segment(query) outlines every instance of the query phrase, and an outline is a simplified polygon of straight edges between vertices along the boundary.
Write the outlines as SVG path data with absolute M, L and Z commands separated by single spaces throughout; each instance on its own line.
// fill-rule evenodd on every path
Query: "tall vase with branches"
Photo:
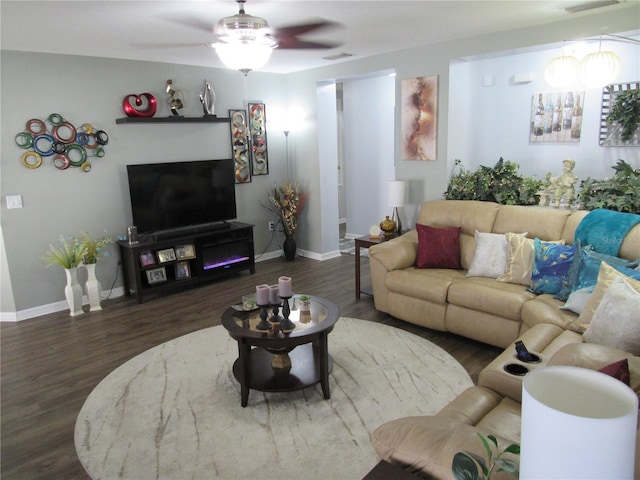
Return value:
M 298 228 L 298 217 L 304 206 L 306 199 L 306 195 L 297 182 L 293 182 L 287 179 L 283 184 L 274 186 L 270 191 L 268 195 L 269 205 L 267 208 L 278 217 L 278 223 L 282 226 L 282 230 L 285 235 L 285 240 L 283 248 L 287 260 L 294 260 L 297 247 L 294 236 Z
M 47 267 L 57 265 L 64 268 L 67 280 L 64 292 L 70 311 L 70 316 L 76 316 L 84 313 L 82 307 L 82 287 L 79 283 L 77 277 L 77 267 L 82 264 L 83 259 L 86 254 L 86 246 L 76 238 L 60 236 L 60 247 L 55 247 L 49 244 L 49 248 L 42 258 Z
M 97 278 L 95 270 L 97 262 L 101 255 L 106 255 L 109 253 L 104 249 L 108 244 L 112 243 L 112 239 L 107 236 L 103 236 L 96 239 L 92 238 L 87 232 L 82 232 L 82 236 L 79 240 L 85 247 L 85 254 L 83 258 L 83 263 L 87 271 L 86 291 L 90 306 L 90 311 L 97 311 L 102 310 L 101 303 L 102 287 L 100 282 Z

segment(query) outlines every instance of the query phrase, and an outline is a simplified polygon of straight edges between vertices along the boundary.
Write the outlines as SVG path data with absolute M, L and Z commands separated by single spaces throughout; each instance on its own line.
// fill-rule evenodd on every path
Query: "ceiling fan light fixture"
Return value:
M 244 41 L 225 43 L 218 44 L 214 47 L 219 58 L 228 68 L 241 71 L 246 75 L 250 71 L 256 70 L 261 68 L 268 62 L 273 51 L 273 47 L 268 45 L 254 42 Z

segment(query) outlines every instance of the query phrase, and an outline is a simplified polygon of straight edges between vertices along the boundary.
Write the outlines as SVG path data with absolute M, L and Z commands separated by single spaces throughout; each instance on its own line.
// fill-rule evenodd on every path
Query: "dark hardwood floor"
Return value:
M 354 255 L 343 255 L 339 258 L 321 262 L 299 257 L 293 262 L 277 259 L 257 263 L 256 274 L 243 273 L 222 281 L 191 289 L 165 297 L 151 298 L 140 306 L 133 297 L 122 297 L 103 301 L 103 311 L 89 313 L 73 318 L 65 311 L 15 323 L 1 323 L 1 479 L 6 480 L 51 479 L 88 479 L 76 456 L 73 437 L 76 417 L 87 396 L 102 379 L 124 362 L 156 345 L 191 332 L 220 324 L 220 315 L 229 305 L 240 302 L 241 295 L 255 291 L 255 284 L 266 283 L 273 284 L 281 274 L 293 277 L 294 291 L 307 293 L 330 299 L 339 305 L 343 316 L 375 321 L 407 330 L 438 344 L 456 358 L 467 370 L 475 383 L 481 369 L 500 353 L 499 349 L 450 334 L 432 331 L 403 322 L 375 310 L 371 297 L 365 296 L 358 302 L 354 296 Z M 363 286 L 369 283 L 368 265 L 364 259 L 362 272 Z

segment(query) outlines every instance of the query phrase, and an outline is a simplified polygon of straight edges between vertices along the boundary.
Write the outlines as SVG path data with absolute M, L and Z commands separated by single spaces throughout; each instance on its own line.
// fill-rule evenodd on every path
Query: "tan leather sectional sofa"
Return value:
M 486 457 L 476 432 L 495 435 L 501 447 L 520 442 L 520 414 L 523 376 L 508 374 L 504 365 L 515 364 L 531 370 L 549 365 L 567 365 L 598 369 L 626 358 L 629 363 L 631 388 L 640 396 L 640 358 L 615 348 L 583 342 L 582 335 L 567 328 L 578 317 L 574 313 L 558 308 L 564 304 L 549 294 L 535 295 L 527 291 L 525 286 L 499 282 L 492 278 L 465 277 L 474 253 L 474 231 L 501 233 L 528 232 L 528 236 L 550 241 L 563 239 L 572 244 L 577 225 L 587 213 L 539 207 L 502 206 L 485 202 L 453 201 L 434 201 L 423 204 L 417 223 L 440 227 L 461 227 L 461 264 L 465 270 L 414 269 L 418 235 L 413 230 L 398 238 L 370 248 L 370 261 L 376 308 L 403 320 L 437 330 L 448 331 L 504 348 L 504 352 L 480 373 L 477 385 L 467 389 L 436 415 L 400 418 L 381 425 L 372 435 L 371 440 L 379 459 L 398 465 L 422 478 L 452 479 L 451 467 L 454 454 L 466 450 Z M 625 238 L 619 256 L 631 260 L 640 258 L 640 225 L 636 225 Z M 540 363 L 525 363 L 517 359 L 513 345 L 517 339 L 523 340 L 528 349 L 540 357 Z M 636 478 L 640 478 L 640 429 L 636 449 Z M 510 478 L 505 473 L 492 476 L 495 480 Z
M 477 277 L 465 277 L 475 251 L 475 231 L 491 233 L 527 233 L 528 238 L 539 238 L 544 241 L 565 240 L 567 244 L 572 244 L 576 227 L 588 212 L 542 207 L 508 206 L 489 202 L 443 200 L 424 202 L 416 223 L 439 228 L 460 227 L 460 250 L 462 270 L 440 269 L 419 269 L 414 267 L 418 248 L 418 236 L 415 229 L 387 242 L 373 246 L 369 250 L 375 308 L 399 319 L 436 330 L 447 331 L 503 348 L 510 346 L 522 333 L 540 323 L 549 323 L 564 328 L 576 320 L 577 314 L 559 308 L 565 304 L 549 294 L 537 295 L 527 291 L 527 286 L 497 281 L 493 278 Z M 631 260 L 640 259 L 640 226 L 636 226 L 625 238 L 618 256 Z

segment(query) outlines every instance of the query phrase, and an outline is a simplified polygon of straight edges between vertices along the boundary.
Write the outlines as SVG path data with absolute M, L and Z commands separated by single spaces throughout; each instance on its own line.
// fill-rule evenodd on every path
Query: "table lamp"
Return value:
M 523 381 L 521 435 L 520 480 L 533 479 L 633 479 L 636 434 L 638 411 L 638 398 L 633 390 L 619 380 L 598 371 L 568 366 L 554 366 L 537 369 L 526 375 Z
M 394 233 L 400 235 L 402 232 L 402 226 L 398 211 L 398 207 L 402 207 L 404 205 L 405 193 L 405 182 L 395 180 L 393 181 L 389 181 L 387 194 L 388 206 L 393 208 L 392 220 L 396 225 Z

